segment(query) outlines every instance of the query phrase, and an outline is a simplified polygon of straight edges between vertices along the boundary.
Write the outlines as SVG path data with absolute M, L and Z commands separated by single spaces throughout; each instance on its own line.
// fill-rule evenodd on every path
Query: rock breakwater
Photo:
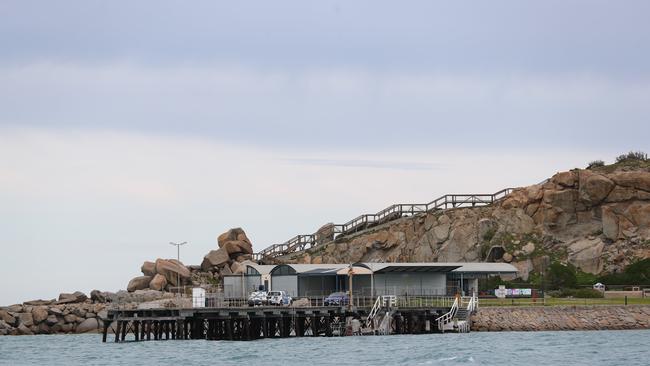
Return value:
M 571 330 L 610 330 L 633 329 L 650 329 L 650 305 L 631 305 L 629 306 L 562 306 L 540 307 L 489 307 L 481 308 L 472 318 L 472 331 L 548 331 Z

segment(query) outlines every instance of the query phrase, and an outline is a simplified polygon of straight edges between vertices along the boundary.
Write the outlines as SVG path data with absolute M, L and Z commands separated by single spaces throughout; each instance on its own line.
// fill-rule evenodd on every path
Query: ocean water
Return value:
M 122 343 L 101 343 L 101 335 L 67 335 L 0 337 L 0 365 L 7 365 L 176 365 L 338 365 L 524 365 L 650 365 L 650 330 L 622 331 L 511 332 L 383 336 L 271 339 L 246 342 L 212 341 L 157 341 Z

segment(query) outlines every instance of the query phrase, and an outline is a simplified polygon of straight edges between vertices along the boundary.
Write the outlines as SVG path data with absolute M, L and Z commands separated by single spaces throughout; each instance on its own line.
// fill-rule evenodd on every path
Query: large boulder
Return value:
M 17 328 L 17 334 L 22 335 L 33 335 L 34 333 L 24 324 L 20 324 Z
M 55 302 L 54 300 L 44 300 L 38 299 L 40 300 L 35 300 L 27 301 L 22 304 L 26 305 L 37 306 L 49 305 Z
M 48 316 L 48 312 L 46 307 L 42 306 L 38 306 L 40 307 L 34 307 L 32 310 L 32 316 L 34 324 L 38 324 L 46 320 Z
M 177 260 L 173 259 L 162 259 L 158 258 L 155 263 L 157 274 L 164 276 L 168 283 L 174 286 L 179 286 L 189 281 L 191 274 L 190 270 L 181 262 Z
M 252 248 L 251 244 L 245 241 L 241 240 L 236 240 L 232 241 L 228 241 L 223 244 L 220 249 L 224 249 L 229 255 L 248 254 L 252 254 Z
M 162 275 L 160 274 L 156 274 L 151 281 L 149 285 L 150 288 L 154 290 L 161 291 L 167 286 L 167 282 L 166 278 Z
M 233 228 L 222 234 L 218 236 L 217 241 L 219 248 L 224 248 L 229 254 L 240 253 L 248 254 L 252 254 L 252 245 L 242 228 Z
M 77 291 L 73 293 L 61 293 L 59 296 L 57 304 L 77 303 L 86 301 L 88 298 L 83 292 Z
M 98 290 L 92 290 L 90 294 L 91 300 L 96 303 L 106 303 L 107 301 L 107 294 Z
M 576 173 L 573 171 L 564 171 L 566 172 L 562 172 L 558 173 L 551 178 L 551 181 L 556 184 L 563 187 L 574 187 L 576 182 Z
M 642 171 L 623 171 L 621 172 L 617 172 L 612 175 L 612 180 L 617 184 L 621 186 L 628 187 L 643 191 L 650 192 L 650 172 Z
M 75 331 L 77 333 L 82 333 L 95 332 L 99 328 L 99 324 L 96 318 L 88 318 L 76 326 Z
M 240 274 L 244 273 L 246 269 L 246 265 L 243 264 L 235 261 L 231 264 L 230 268 L 233 274 Z
M 214 268 L 222 265 L 230 260 L 228 252 L 225 249 L 221 248 L 219 249 L 210 251 L 204 258 L 201 267 L 204 271 L 207 271 Z
M 47 325 L 52 326 L 58 323 L 59 321 L 57 317 L 58 316 L 53 315 L 49 315 L 46 319 L 46 321 Z
M 127 287 L 127 291 L 129 292 L 133 292 L 137 290 L 142 290 L 148 288 L 152 278 L 151 276 L 139 276 L 130 280 Z
M 593 239 L 580 239 L 570 244 L 568 248 L 569 262 L 582 270 L 582 271 L 594 274 L 599 274 L 602 270 L 602 266 L 601 255 L 603 251 L 604 245 L 600 238 L 595 238 Z
M 0 320 L 4 321 L 8 324 L 12 326 L 13 326 L 16 324 L 16 320 L 14 316 L 8 313 L 7 311 L 3 310 L 0 309 Z
M 582 201 L 590 205 L 595 205 L 601 203 L 610 193 L 615 188 L 615 183 L 608 178 L 602 175 L 596 174 L 587 171 L 583 171 L 580 176 L 580 181 L 579 196 Z
M 328 242 L 333 241 L 335 232 L 334 231 L 335 228 L 333 223 L 327 223 L 319 228 L 316 233 L 316 241 L 318 244 L 322 244 Z
M 17 315 L 19 319 L 19 324 L 28 327 L 34 325 L 32 313 L 30 312 L 28 313 L 18 313 Z
M 155 276 L 157 272 L 156 271 L 156 266 L 155 262 L 145 261 L 141 267 L 141 272 L 146 276 Z
M 250 241 L 247 237 L 243 229 L 239 228 L 232 228 L 226 232 L 219 235 L 217 239 L 217 244 L 218 242 L 219 247 L 222 247 L 224 243 L 228 241 L 239 240 L 246 241 L 250 243 Z

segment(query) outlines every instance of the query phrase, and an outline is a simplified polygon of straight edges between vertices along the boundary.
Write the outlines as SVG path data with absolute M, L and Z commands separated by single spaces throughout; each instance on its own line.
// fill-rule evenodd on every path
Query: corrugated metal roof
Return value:
M 452 272 L 481 273 L 515 273 L 518 271 L 517 268 L 510 264 L 506 263 L 492 263 L 470 262 L 464 263 L 452 263 L 455 265 L 461 265 L 461 267 Z
M 367 267 L 375 273 L 398 272 L 458 272 L 467 273 L 516 273 L 517 269 L 513 265 L 506 263 L 457 262 L 431 262 L 409 263 L 384 263 L 367 262 L 355 264 Z M 311 275 L 331 273 L 349 267 L 349 264 L 284 264 L 295 270 L 297 274 L 306 274 Z M 244 263 L 254 268 L 261 274 L 268 274 L 275 268 L 281 265 L 260 265 L 252 263 Z

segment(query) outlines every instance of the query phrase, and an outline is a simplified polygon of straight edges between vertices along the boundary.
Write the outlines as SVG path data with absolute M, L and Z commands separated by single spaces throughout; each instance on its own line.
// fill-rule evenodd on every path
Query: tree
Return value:
M 546 281 L 550 289 L 575 288 L 577 284 L 577 280 L 575 270 L 572 266 L 566 266 L 558 262 L 555 262 L 550 265 L 548 269 Z

